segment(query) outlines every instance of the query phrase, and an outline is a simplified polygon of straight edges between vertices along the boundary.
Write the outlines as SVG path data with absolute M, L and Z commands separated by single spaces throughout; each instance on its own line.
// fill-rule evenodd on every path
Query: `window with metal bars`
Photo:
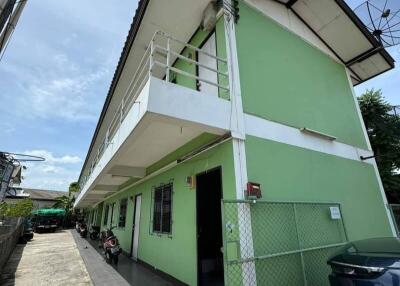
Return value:
M 158 233 L 171 234 L 172 212 L 172 182 L 171 184 L 163 185 L 155 188 L 153 196 L 154 200 L 153 203 L 153 232 Z
M 118 227 L 125 227 L 126 221 L 127 203 L 127 199 L 125 198 L 120 201 L 120 207 L 119 218 Z

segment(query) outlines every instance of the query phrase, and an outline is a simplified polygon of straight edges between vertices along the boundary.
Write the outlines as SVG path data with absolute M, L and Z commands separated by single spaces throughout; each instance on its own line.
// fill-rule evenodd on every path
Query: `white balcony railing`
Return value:
M 123 97 L 114 114 L 100 145 L 95 152 L 95 156 L 88 162 L 89 168 L 87 172 L 80 178 L 80 188 L 82 191 L 86 183 L 103 154 L 108 145 L 112 142 L 114 137 L 132 106 L 137 103 L 137 98 L 143 88 L 151 76 L 164 80 L 171 83 L 175 83 L 176 75 L 178 75 L 211 85 L 229 95 L 229 77 L 227 71 L 227 60 L 204 51 L 194 46 L 179 40 L 161 31 L 157 31 L 154 35 L 141 60 L 127 88 Z M 200 67 L 216 75 L 214 78 L 218 80 L 211 80 L 208 78 L 203 78 L 197 75 L 176 67 L 174 63 L 177 59 L 195 66 L 196 70 Z M 217 68 L 211 67 L 199 62 L 197 57 L 191 58 L 183 55 L 183 51 L 187 49 L 194 53 L 201 54 L 206 57 L 209 57 L 217 62 Z

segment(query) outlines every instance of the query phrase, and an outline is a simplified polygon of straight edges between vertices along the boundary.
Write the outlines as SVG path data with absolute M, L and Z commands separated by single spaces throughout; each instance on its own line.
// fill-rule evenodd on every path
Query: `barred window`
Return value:
M 125 227 L 126 221 L 127 203 L 127 199 L 125 198 L 120 201 L 120 207 L 119 218 L 118 227 Z
M 172 202 L 172 184 L 169 184 L 158 187 L 154 189 L 153 215 L 153 232 L 170 234 L 171 230 Z
M 109 205 L 107 204 L 105 207 L 105 209 L 103 223 L 105 225 L 107 224 L 108 218 L 109 209 Z

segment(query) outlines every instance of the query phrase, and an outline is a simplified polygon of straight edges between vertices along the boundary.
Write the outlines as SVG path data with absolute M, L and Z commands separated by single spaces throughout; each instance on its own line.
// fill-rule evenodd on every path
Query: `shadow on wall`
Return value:
M 23 249 L 25 246 L 25 244 L 18 245 L 18 247 L 16 247 L 18 241 L 23 233 L 23 219 L 21 218 L 7 217 L 1 220 L 0 231 L 0 285 L 14 285 L 13 281 L 13 277 L 15 277 L 15 272 L 22 255 Z M 14 254 L 11 260 L 11 254 L 15 253 Z M 15 268 L 13 267 L 15 263 Z

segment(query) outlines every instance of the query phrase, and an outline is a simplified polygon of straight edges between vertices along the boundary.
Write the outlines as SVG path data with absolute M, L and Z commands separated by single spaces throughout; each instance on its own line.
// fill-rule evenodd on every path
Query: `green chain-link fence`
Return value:
M 225 285 L 255 285 L 288 286 L 292 285 L 317 286 L 329 285 L 328 278 L 330 270 L 326 262 L 329 256 L 347 241 L 347 237 L 343 223 L 339 204 L 276 202 L 226 201 L 222 202 L 225 272 Z

